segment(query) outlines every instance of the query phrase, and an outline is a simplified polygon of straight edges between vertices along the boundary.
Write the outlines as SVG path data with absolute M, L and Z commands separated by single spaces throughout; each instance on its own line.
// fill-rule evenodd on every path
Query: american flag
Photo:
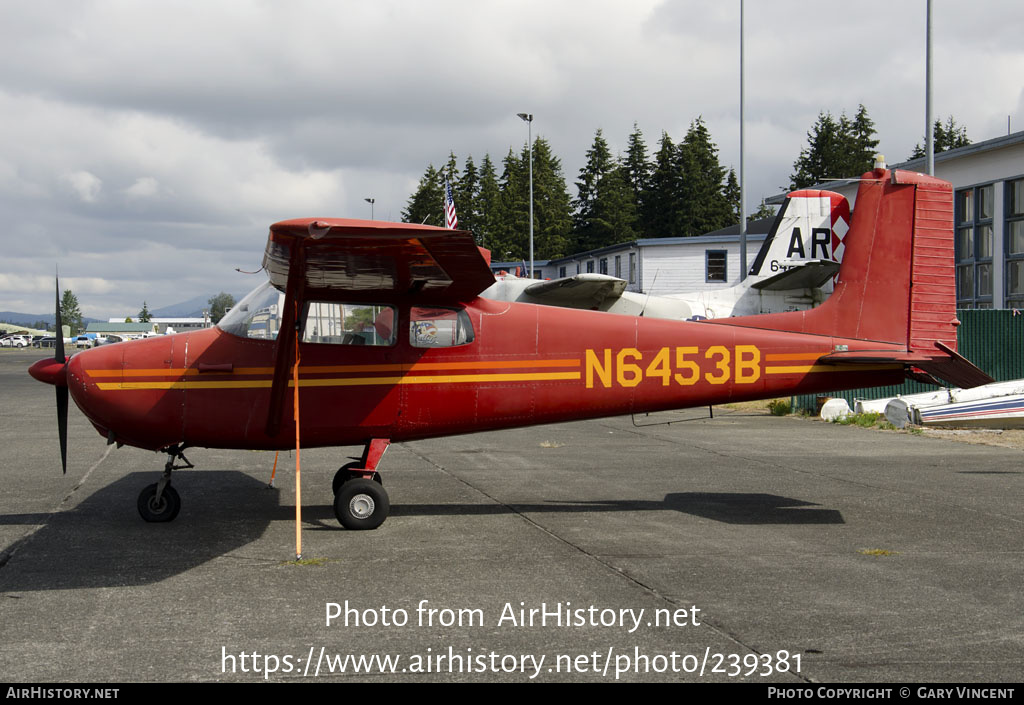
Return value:
M 445 179 L 445 196 L 444 200 L 445 220 L 445 227 L 448 229 L 456 229 L 458 224 L 455 208 L 452 189 L 450 183 Z

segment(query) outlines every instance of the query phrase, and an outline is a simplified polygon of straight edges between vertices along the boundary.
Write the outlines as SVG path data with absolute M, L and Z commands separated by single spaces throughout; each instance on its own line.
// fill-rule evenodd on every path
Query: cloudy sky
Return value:
M 427 165 L 489 153 L 495 161 L 526 143 L 526 126 L 515 113 L 534 113 L 534 133 L 547 139 L 561 160 L 570 190 L 598 127 L 618 153 L 636 122 L 653 151 L 663 130 L 678 142 L 694 117 L 704 116 L 725 166 L 739 166 L 739 0 L 517 0 L 405 0 L 4 1 L 0 5 L 0 207 L 4 225 L 0 263 L 0 309 L 42 314 L 53 309 L 53 271 L 59 266 L 62 288 L 73 288 L 87 317 L 124 316 L 222 290 L 243 293 L 263 277 L 234 272 L 259 269 L 268 224 L 304 216 L 369 217 L 368 197 L 376 198 L 375 217 L 396 221 Z M 747 204 L 780 192 L 820 110 L 851 114 L 866 105 L 890 163 L 904 160 L 924 135 L 925 0 L 753 0 L 746 3 Z M 954 115 L 975 142 L 987 139 L 1024 129 L 1024 4 L 1018 0 L 933 1 L 935 116 Z

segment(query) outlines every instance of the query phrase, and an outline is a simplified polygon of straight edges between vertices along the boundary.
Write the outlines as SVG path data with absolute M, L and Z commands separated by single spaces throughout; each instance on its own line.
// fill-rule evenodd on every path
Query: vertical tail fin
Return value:
M 774 222 L 749 271 L 749 276 L 763 279 L 775 276 L 780 272 L 811 262 L 841 262 L 845 248 L 844 239 L 850 225 L 850 208 L 848 200 L 840 194 L 823 190 L 799 190 L 788 194 L 779 211 Z
M 935 352 L 939 343 L 955 351 L 956 337 L 953 241 L 953 195 L 950 183 L 916 173 L 878 169 L 862 175 L 850 229 L 843 240 L 844 252 L 834 292 L 824 304 L 814 310 L 730 319 L 722 323 L 863 340 L 898 346 L 907 351 Z

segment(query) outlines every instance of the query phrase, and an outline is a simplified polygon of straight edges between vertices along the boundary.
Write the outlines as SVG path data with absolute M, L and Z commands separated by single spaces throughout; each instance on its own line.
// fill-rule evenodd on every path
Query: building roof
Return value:
M 106 323 L 93 321 L 89 323 L 86 332 L 125 333 L 135 333 L 152 332 L 155 326 L 151 323 L 122 323 L 110 322 Z

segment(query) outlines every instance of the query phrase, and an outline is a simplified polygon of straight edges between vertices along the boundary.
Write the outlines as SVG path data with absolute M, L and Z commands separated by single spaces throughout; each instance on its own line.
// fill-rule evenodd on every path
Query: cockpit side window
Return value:
M 346 303 L 311 301 L 306 308 L 306 315 L 303 327 L 302 343 L 371 346 L 392 346 L 395 342 L 394 323 L 398 317 L 394 307 L 382 304 L 356 303 Z
M 470 318 L 464 309 L 413 306 L 411 310 L 410 327 L 410 343 L 413 347 L 424 348 L 452 347 L 471 343 L 475 337 Z

